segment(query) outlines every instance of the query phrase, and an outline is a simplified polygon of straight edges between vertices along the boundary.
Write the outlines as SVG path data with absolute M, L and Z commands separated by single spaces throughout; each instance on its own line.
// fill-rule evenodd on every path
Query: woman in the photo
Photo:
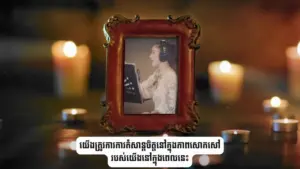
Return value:
M 148 79 L 140 83 L 139 86 L 141 94 L 144 99 L 152 99 L 154 103 L 154 110 L 151 112 L 144 112 L 144 114 L 151 114 L 155 113 L 162 114 L 175 114 L 176 109 L 177 97 L 177 86 L 178 84 L 177 79 L 177 75 L 174 67 L 172 66 L 176 65 L 176 54 L 175 50 L 177 50 L 175 45 L 169 44 L 166 40 L 161 40 L 160 43 L 153 45 L 151 53 L 149 57 L 152 62 L 152 66 L 156 69 L 155 70 L 152 75 L 149 76 Z

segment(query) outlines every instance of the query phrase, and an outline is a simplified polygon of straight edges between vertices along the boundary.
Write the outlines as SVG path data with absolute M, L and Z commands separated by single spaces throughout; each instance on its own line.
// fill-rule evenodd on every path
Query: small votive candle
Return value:
M 248 130 L 233 129 L 231 130 L 223 130 L 222 133 L 222 138 L 224 139 L 224 143 L 248 143 L 249 141 L 250 131 Z
M 279 119 L 273 120 L 272 125 L 273 123 L 273 131 L 276 132 L 294 132 L 298 130 L 298 120 L 293 119 L 289 119 L 285 118 L 286 119 Z
M 264 100 L 263 103 L 263 107 L 265 112 L 275 112 L 273 113 L 279 112 L 283 112 L 287 109 L 288 105 L 289 105 L 287 100 L 281 99 L 279 97 L 275 96 L 270 99 Z
M 67 109 L 63 109 L 62 112 L 62 120 L 65 122 L 84 122 L 85 115 L 87 112 L 87 110 L 86 109 L 78 108 L 69 108 Z
M 196 165 L 206 166 L 213 165 L 217 165 L 222 163 L 223 159 L 221 155 L 195 155 L 193 158 L 193 164 Z
M 244 69 L 241 65 L 235 64 L 231 64 L 230 62 L 226 61 L 223 61 L 219 62 L 213 62 L 209 64 L 208 72 L 209 74 L 209 79 L 211 90 L 212 96 L 217 102 L 224 103 L 229 103 L 234 102 L 238 100 L 241 94 L 243 84 L 244 74 Z

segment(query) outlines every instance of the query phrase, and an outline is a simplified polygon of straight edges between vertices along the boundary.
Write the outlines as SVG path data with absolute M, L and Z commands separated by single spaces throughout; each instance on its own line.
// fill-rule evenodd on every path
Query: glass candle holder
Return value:
M 222 138 L 224 139 L 224 143 L 247 143 L 249 142 L 250 132 L 249 130 L 232 129 L 230 130 L 223 130 L 222 133 Z
M 80 123 L 84 122 L 85 117 L 87 113 L 87 110 L 86 109 L 78 108 L 66 108 L 68 109 L 63 109 L 62 112 L 62 121 L 64 122 L 71 123 L 82 122 Z
M 289 119 L 285 118 L 286 119 L 279 119 L 273 120 L 273 131 L 276 132 L 296 132 L 298 129 L 298 120 L 293 119 Z

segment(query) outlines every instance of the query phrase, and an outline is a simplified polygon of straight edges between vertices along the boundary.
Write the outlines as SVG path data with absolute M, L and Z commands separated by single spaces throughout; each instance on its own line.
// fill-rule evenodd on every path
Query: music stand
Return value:
M 137 72 L 136 67 L 134 63 L 125 63 L 124 70 L 124 102 L 134 103 L 138 103 L 142 104 L 143 103 L 143 99 L 140 92 L 139 87 L 139 81 L 138 77 L 139 77 Z

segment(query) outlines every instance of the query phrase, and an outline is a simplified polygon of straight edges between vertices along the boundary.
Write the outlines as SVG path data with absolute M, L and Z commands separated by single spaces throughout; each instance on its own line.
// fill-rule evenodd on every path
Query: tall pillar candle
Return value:
M 218 62 L 214 62 L 210 63 L 208 70 L 209 74 L 209 78 L 211 90 L 211 93 L 214 99 L 219 102 L 224 103 L 228 103 L 237 101 L 239 98 L 242 90 L 244 75 L 244 69 L 241 65 L 235 64 L 231 64 L 230 62 L 226 61 L 220 61 L 222 62 L 216 61 Z
M 289 94 L 295 99 L 296 99 L 300 100 L 300 43 L 299 41 L 298 46 L 290 47 L 289 47 L 286 52 L 287 58 L 288 78 L 288 86 Z
M 57 94 L 61 97 L 78 97 L 83 96 L 86 94 L 88 87 L 88 79 L 90 71 L 90 55 L 88 47 L 84 45 L 76 46 L 74 42 L 68 41 L 59 41 L 53 44 L 52 49 L 55 71 L 55 89 Z

